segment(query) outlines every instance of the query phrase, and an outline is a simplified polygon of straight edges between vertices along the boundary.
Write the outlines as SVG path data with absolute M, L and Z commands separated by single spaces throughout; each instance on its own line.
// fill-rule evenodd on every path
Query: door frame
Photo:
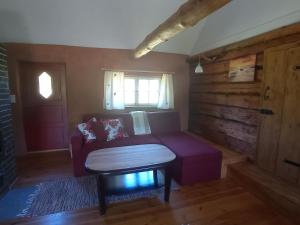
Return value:
M 69 145 L 69 117 L 68 104 L 67 73 L 67 69 L 66 62 L 58 61 L 59 62 L 51 61 L 27 60 L 17 60 L 16 79 L 16 90 L 17 90 L 15 94 L 16 96 L 16 116 L 20 122 L 21 128 L 20 126 L 19 132 L 21 132 L 20 137 L 22 139 L 23 145 L 25 149 L 25 152 L 30 154 L 39 153 L 44 152 L 42 153 L 57 151 L 63 151 L 68 149 Z M 22 97 L 21 71 L 21 65 L 22 63 L 35 64 L 35 63 L 40 64 L 59 64 L 63 66 L 65 72 L 63 77 L 64 87 L 64 94 L 63 99 L 64 97 L 65 118 L 64 129 L 66 136 L 65 143 L 63 144 L 67 147 L 60 149 L 54 149 L 34 151 L 28 151 L 26 140 L 24 121 L 24 117 Z

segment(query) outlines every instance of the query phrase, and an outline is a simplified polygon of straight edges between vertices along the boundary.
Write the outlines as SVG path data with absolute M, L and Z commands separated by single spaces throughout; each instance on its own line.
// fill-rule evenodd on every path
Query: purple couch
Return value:
M 71 138 L 72 154 L 73 159 L 74 175 L 77 176 L 82 176 L 86 174 L 84 164 L 88 153 L 97 149 L 122 146 L 146 144 L 161 144 L 166 146 L 176 154 L 176 159 L 172 166 L 173 178 L 182 185 L 187 185 L 202 181 L 207 181 L 220 178 L 221 170 L 222 155 L 220 151 L 205 143 L 188 135 L 180 130 L 180 123 L 179 114 L 176 112 L 149 112 L 148 117 L 151 129 L 151 135 L 143 135 L 135 136 L 134 133 L 131 115 L 127 113 L 117 114 L 92 114 L 84 116 L 83 121 L 86 121 L 92 117 L 101 118 L 122 118 L 129 137 L 108 142 L 104 141 L 97 141 L 93 143 L 85 143 L 82 135 L 77 128 Z

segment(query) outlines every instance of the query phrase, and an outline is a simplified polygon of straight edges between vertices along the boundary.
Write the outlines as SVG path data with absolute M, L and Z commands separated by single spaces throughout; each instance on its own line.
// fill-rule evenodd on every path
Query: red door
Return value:
M 40 63 L 22 62 L 20 65 L 20 83 L 22 96 L 23 116 L 26 142 L 28 151 L 38 151 L 58 149 L 62 149 L 67 147 L 67 133 L 66 100 L 65 75 L 65 65 L 56 63 Z

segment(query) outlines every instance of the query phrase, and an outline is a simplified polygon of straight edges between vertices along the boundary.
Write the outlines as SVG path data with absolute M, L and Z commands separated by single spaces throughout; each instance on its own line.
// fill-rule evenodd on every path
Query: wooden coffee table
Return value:
M 157 184 L 157 170 L 164 170 L 165 172 L 164 178 L 165 184 L 164 201 L 169 202 L 171 179 L 170 166 L 171 162 L 175 160 L 176 157 L 174 153 L 165 146 L 157 144 L 146 144 L 144 145 L 138 145 L 108 148 L 94 151 L 88 154 L 85 166 L 89 173 L 97 174 L 98 197 L 100 214 L 105 214 L 106 208 L 105 198 L 106 194 L 106 180 L 108 176 L 112 176 L 124 174 L 134 173 L 153 170 L 155 183 Z

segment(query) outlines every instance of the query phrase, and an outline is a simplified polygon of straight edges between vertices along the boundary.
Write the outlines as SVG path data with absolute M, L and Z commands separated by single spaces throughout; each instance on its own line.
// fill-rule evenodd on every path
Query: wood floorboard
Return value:
M 241 185 L 264 201 L 273 206 L 277 208 L 289 217 L 296 221 L 300 224 L 300 190 L 298 186 L 294 184 L 285 181 L 277 177 L 270 173 L 259 168 L 255 165 L 251 163 L 246 162 L 234 164 L 229 166 L 229 177 L 233 178 L 237 182 Z
M 110 204 L 105 216 L 100 216 L 97 207 L 92 208 L 60 213 L 38 217 L 17 219 L 0 223 L 4 225 L 82 225 L 104 224 L 109 225 L 177 225 L 251 225 L 290 225 L 294 224 L 288 218 L 284 216 L 231 179 L 227 178 L 221 180 L 181 187 L 180 190 L 172 190 L 170 204 L 165 204 L 160 198 L 139 199 L 132 201 Z M 39 156 L 37 161 L 30 156 L 29 158 L 18 159 L 19 163 L 23 164 L 18 185 L 25 185 L 30 184 L 48 179 L 55 179 L 59 177 L 71 175 L 71 163 L 53 168 L 57 162 L 70 161 L 67 155 L 61 154 L 54 154 L 51 159 L 48 154 L 45 159 L 42 158 L 46 156 Z M 32 161 L 36 164 L 41 164 L 44 166 L 32 165 Z M 34 171 L 34 168 L 40 168 L 40 171 Z
M 38 153 L 34 153 L 23 156 L 17 157 L 17 176 L 18 176 L 16 184 L 18 186 L 27 186 L 29 185 L 64 177 L 73 176 L 72 167 L 72 163 L 70 153 L 69 151 L 58 151 L 56 152 Z

